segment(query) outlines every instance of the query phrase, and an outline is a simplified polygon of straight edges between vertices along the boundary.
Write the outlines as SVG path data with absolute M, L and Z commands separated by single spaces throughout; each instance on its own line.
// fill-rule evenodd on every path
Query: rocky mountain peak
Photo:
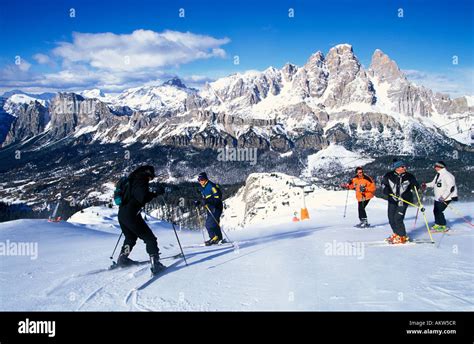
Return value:
M 370 76 L 378 77 L 379 81 L 392 83 L 397 80 L 401 80 L 406 81 L 406 76 L 401 71 L 395 61 L 394 61 L 387 55 L 378 49 L 374 51 L 369 69 Z
M 325 59 L 324 55 L 321 51 L 317 51 L 317 52 L 311 55 L 307 61 L 306 66 L 313 66 L 322 67 L 324 63 L 324 59 Z
M 348 69 L 350 69 L 354 72 L 358 72 L 360 68 L 360 64 L 357 58 L 353 52 L 352 46 L 348 44 L 339 44 L 329 50 L 326 59 L 326 64 L 330 73 L 338 73 L 343 72 Z
M 166 81 L 161 85 L 166 86 L 173 86 L 179 88 L 187 88 L 183 81 L 179 78 L 178 77 L 174 77 Z
M 287 63 L 283 66 L 282 70 L 282 74 L 285 81 L 291 81 L 296 72 L 297 72 L 298 68 L 296 65 L 289 63 Z

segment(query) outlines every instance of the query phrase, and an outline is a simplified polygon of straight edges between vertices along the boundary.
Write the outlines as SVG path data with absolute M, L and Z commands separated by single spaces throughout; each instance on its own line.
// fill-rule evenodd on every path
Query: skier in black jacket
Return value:
M 155 172 L 153 166 L 146 165 L 138 168 L 129 175 L 128 180 L 128 185 L 126 189 L 124 202 L 120 205 L 118 215 L 118 220 L 125 238 L 117 263 L 118 265 L 125 266 L 137 263 L 128 257 L 130 253 L 135 245 L 138 237 L 146 243 L 146 250 L 150 257 L 152 274 L 156 274 L 165 267 L 159 261 L 159 251 L 157 243 L 157 239 L 141 215 L 141 211 L 143 206 L 159 195 L 164 193 L 164 189 L 159 186 L 155 192 L 149 192 L 149 182 L 155 178 Z
M 393 171 L 388 172 L 383 178 L 383 184 L 384 186 L 383 193 L 388 196 L 388 217 L 391 228 L 395 233 L 386 240 L 392 244 L 403 244 L 407 242 L 409 238 L 407 237 L 404 223 L 404 219 L 408 205 L 400 199 L 413 203 L 413 196 L 412 191 L 415 186 L 418 190 L 420 186 L 413 174 L 407 172 L 407 168 L 405 162 L 401 161 L 395 161 L 393 164 Z

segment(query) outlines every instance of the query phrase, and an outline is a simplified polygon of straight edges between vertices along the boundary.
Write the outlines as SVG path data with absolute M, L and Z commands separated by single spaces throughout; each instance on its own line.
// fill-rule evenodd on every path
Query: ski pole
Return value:
M 474 225 L 460 212 L 455 208 L 444 201 L 443 202 L 443 203 L 457 214 L 462 217 L 465 222 L 471 226 L 474 227 Z
M 413 231 L 416 227 L 417 219 L 419 214 L 419 210 L 420 210 L 418 207 L 416 214 L 415 221 L 413 227 Z M 424 194 L 422 194 L 421 199 L 422 202 L 423 200 Z
M 196 206 L 197 215 L 198 215 L 199 226 L 201 227 L 201 231 L 203 239 L 203 242 L 205 242 L 204 227 L 201 216 L 200 212 L 198 207 Z
M 172 225 L 176 238 L 181 251 L 181 253 L 184 259 L 186 266 L 188 266 L 188 264 L 181 245 L 177 232 L 175 228 L 175 225 L 173 221 L 172 224 Z
M 407 201 L 400 197 L 393 194 L 390 194 L 390 196 L 394 197 L 405 203 L 410 205 L 416 208 L 419 208 L 423 213 L 425 210 L 425 209 L 421 207 L 423 206 L 416 205 L 408 201 Z
M 432 236 L 428 223 L 425 212 L 425 208 L 424 208 L 419 195 L 418 190 L 415 186 L 414 189 L 418 200 L 419 206 L 419 210 L 422 212 L 428 233 L 430 237 L 431 242 L 434 243 L 435 243 Z
M 229 238 L 227 234 L 220 225 L 216 218 L 215 217 L 210 210 L 207 204 L 206 203 L 205 207 L 214 220 L 217 225 L 222 232 L 226 237 L 229 242 L 233 244 L 233 241 Z
M 113 260 L 113 257 L 115 253 L 117 247 L 123 234 L 123 233 L 122 231 L 117 241 L 112 254 L 110 257 L 111 260 Z
M 347 217 L 346 216 L 347 205 L 348 203 L 349 189 L 347 189 L 346 198 L 344 212 L 343 218 Z

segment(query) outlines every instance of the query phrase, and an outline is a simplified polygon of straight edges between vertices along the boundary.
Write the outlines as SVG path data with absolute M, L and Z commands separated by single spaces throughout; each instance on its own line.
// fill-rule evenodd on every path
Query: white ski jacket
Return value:
M 426 183 L 426 187 L 434 188 L 434 196 L 437 201 L 442 197 L 446 202 L 458 196 L 457 192 L 457 188 L 455 182 L 455 177 L 445 168 L 441 168 L 431 183 Z

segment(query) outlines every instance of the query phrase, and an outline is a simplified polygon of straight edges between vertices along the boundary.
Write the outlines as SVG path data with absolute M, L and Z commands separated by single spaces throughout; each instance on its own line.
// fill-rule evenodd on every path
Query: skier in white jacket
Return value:
M 435 203 L 433 211 L 435 219 L 435 223 L 432 228 L 433 230 L 442 232 L 447 230 L 446 220 L 443 212 L 452 200 L 457 200 L 457 188 L 455 182 L 455 178 L 446 168 L 446 164 L 442 161 L 438 161 L 434 166 L 437 173 L 432 182 L 422 184 L 422 189 L 430 188 L 434 188 Z

